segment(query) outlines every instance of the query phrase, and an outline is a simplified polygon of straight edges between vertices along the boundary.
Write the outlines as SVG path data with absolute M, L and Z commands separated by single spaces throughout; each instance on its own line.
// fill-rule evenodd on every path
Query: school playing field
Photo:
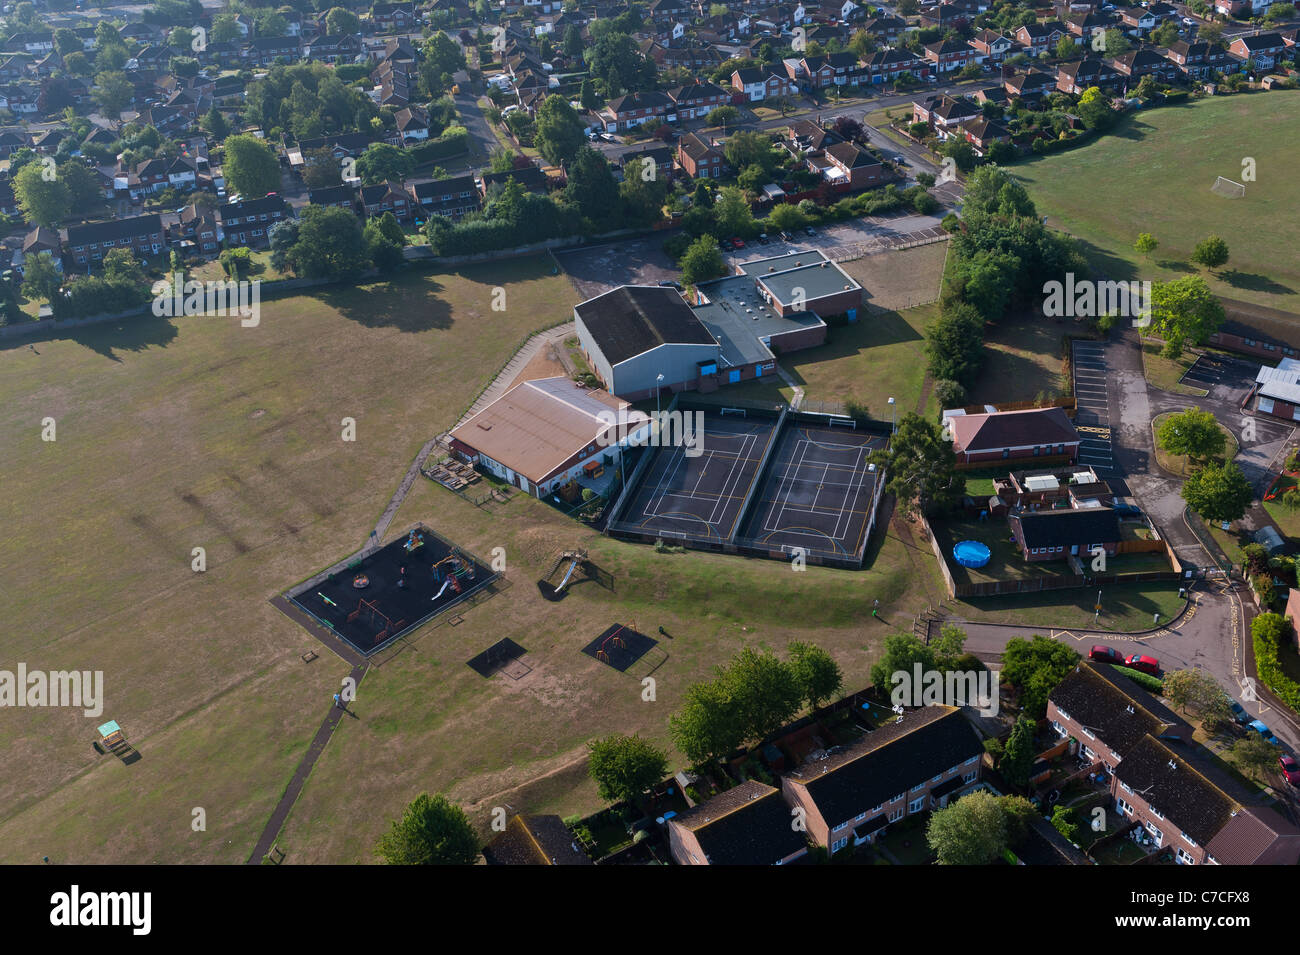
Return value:
M 1230 245 L 1229 264 L 1208 279 L 1217 295 L 1300 313 L 1300 223 L 1291 212 L 1300 207 L 1300 179 L 1295 174 L 1295 157 L 1300 149 L 1300 91 L 1278 91 L 1211 98 L 1133 114 L 1097 141 L 1071 151 L 1018 163 L 1011 167 L 1051 226 L 1080 238 L 1094 267 L 1111 279 L 1171 280 L 1198 270 L 1189 260 L 1194 245 L 1209 234 L 1219 234 Z M 1245 198 L 1228 199 L 1210 191 L 1218 176 L 1242 183 L 1251 166 L 1256 180 L 1245 183 Z M 1139 232 L 1150 232 L 1161 244 L 1148 259 L 1133 250 Z
M 0 669 L 103 671 L 106 700 L 98 718 L 61 708 L 4 712 L 6 772 L 0 782 L 0 862 L 245 862 L 350 668 L 269 601 L 362 546 L 422 443 L 455 421 L 531 331 L 569 318 L 574 292 L 547 259 L 534 259 L 266 303 L 258 329 L 219 319 L 160 320 L 81 330 L 70 338 L 0 346 L 0 457 L 7 502 L 0 554 L 5 573 Z M 790 640 L 814 641 L 837 657 L 848 685 L 863 685 L 888 625 L 862 630 L 876 597 L 883 616 L 903 622 L 942 593 L 933 559 L 884 532 L 874 536 L 866 570 L 793 573 L 782 563 L 703 553 L 666 556 L 594 533 L 523 494 L 493 509 L 479 508 L 419 477 L 381 544 L 422 523 L 475 555 L 506 554 L 505 587 L 473 608 L 457 607 L 383 653 L 315 768 L 279 839 L 289 862 L 370 862 L 376 837 L 418 792 L 445 792 L 483 823 L 502 802 L 531 811 L 584 812 L 600 806 L 584 765 L 587 740 L 614 732 L 637 733 L 666 745 L 668 719 L 689 686 L 746 644 L 782 649 Z M 616 623 L 643 635 L 667 629 L 656 705 L 643 703 L 639 682 L 582 650 Z M 613 594 L 586 581 L 552 604 L 532 586 L 562 551 L 583 548 L 616 582 Z M 524 650 L 512 675 L 481 676 L 466 663 L 507 637 Z M 95 726 L 116 719 L 141 758 L 130 765 L 94 751 Z M 491 311 L 496 286 L 507 288 L 507 311 Z M 56 441 L 40 440 L 45 417 L 57 421 Z M 356 442 L 340 439 L 345 416 L 356 421 Z M 205 570 L 196 571 L 194 548 L 204 548 Z M 193 828 L 194 810 L 204 809 L 206 828 Z M 780 593 L 780 600 L 754 601 L 754 593 Z

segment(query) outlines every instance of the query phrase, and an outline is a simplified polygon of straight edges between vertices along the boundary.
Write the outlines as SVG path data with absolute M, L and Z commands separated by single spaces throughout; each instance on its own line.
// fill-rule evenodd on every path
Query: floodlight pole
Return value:
M 660 400 L 661 384 L 664 379 L 665 375 L 661 373 L 657 375 L 656 384 L 656 418 L 658 419 L 660 415 Z
M 888 404 L 891 410 L 891 435 L 896 433 L 897 428 L 896 423 L 896 404 L 894 396 L 888 399 Z

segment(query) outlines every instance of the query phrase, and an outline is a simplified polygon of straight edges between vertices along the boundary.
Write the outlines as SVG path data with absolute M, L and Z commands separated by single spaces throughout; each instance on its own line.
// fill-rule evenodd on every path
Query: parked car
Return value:
M 1148 656 L 1134 653 L 1130 656 L 1124 664 L 1128 667 L 1134 669 L 1152 676 L 1158 676 L 1160 672 L 1159 663 L 1158 659 Z
M 1283 775 L 1290 784 L 1296 786 L 1300 786 L 1300 763 L 1294 758 L 1286 754 L 1279 755 L 1279 764 Z
M 1275 745 L 1280 745 L 1278 738 L 1274 735 L 1269 727 L 1260 720 L 1256 719 L 1248 724 L 1249 729 L 1259 734 L 1265 741 Z
M 735 249 L 740 249 L 744 248 L 745 244 L 743 240 L 739 237 L 734 237 L 731 241 L 732 247 Z
M 758 240 L 760 244 L 768 244 L 769 239 L 766 233 L 763 233 L 758 236 Z
M 816 236 L 816 231 L 813 227 L 809 226 L 804 229 L 806 234 L 811 237 Z
M 1196 21 L 1190 17 L 1183 17 L 1181 22 L 1185 25 L 1192 26 L 1190 25 L 1195 25 Z
M 779 235 L 782 241 L 789 242 L 793 242 L 793 236 L 789 232 L 785 231 L 781 231 Z
M 1126 665 L 1126 659 L 1119 651 L 1111 647 L 1100 645 L 1094 645 L 1089 652 L 1089 659 L 1094 661 L 1122 665 Z
M 893 162 L 898 165 L 907 165 L 906 159 L 900 155 L 895 155 L 893 158 Z
M 1232 699 L 1228 707 L 1237 723 L 1244 725 L 1250 722 L 1250 718 L 1248 713 L 1240 703 Z

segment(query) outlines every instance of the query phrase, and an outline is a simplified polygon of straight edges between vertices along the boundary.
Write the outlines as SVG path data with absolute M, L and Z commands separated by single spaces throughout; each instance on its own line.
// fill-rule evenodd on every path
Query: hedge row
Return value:
M 1159 694 L 1163 692 L 1163 681 L 1156 677 L 1127 667 L 1111 664 L 1111 668 L 1118 673 L 1126 677 L 1149 691 Z
M 416 164 L 420 165 L 460 155 L 468 151 L 468 131 L 462 126 L 451 126 L 442 135 L 413 147 L 409 151 L 412 155 Z
M 1287 617 L 1274 613 L 1265 613 L 1256 617 L 1252 624 L 1251 629 L 1258 676 L 1292 711 L 1300 712 L 1300 685 L 1285 673 L 1279 658 L 1283 640 L 1291 637 L 1292 629 Z

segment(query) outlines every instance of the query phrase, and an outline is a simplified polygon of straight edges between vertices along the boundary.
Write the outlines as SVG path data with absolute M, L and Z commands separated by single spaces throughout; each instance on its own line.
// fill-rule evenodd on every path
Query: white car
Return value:
M 1196 22 L 1193 18 L 1189 17 L 1183 17 L 1181 22 L 1185 25 L 1191 26 L 1196 24 Z

